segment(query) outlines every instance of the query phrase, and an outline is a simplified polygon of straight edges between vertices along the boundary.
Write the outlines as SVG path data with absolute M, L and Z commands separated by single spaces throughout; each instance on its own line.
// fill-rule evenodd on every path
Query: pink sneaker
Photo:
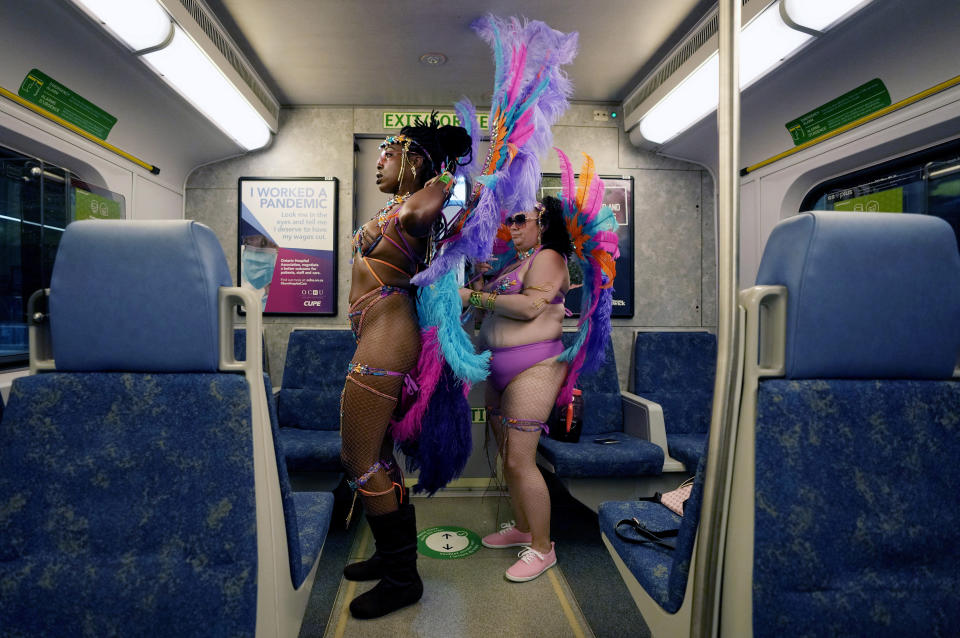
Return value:
M 524 548 L 519 554 L 519 560 L 511 567 L 506 571 L 505 575 L 508 580 L 515 582 L 525 582 L 535 579 L 548 569 L 556 564 L 557 561 L 553 542 L 551 542 L 551 550 L 546 554 L 542 554 L 530 547 Z
M 503 548 L 529 545 L 532 541 L 532 534 L 529 532 L 521 532 L 515 528 L 515 521 L 510 521 L 501 525 L 501 529 L 497 532 L 485 536 L 482 540 L 483 546 L 490 548 Z

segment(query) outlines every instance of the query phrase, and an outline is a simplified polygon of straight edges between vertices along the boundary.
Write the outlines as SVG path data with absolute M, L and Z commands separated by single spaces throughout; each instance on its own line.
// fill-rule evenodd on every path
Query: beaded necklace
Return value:
M 396 194 L 382 209 L 381 207 L 376 216 L 378 226 L 381 232 L 382 233 L 389 220 L 392 216 L 388 214 L 394 206 L 401 205 L 411 194 L 408 192 L 403 195 Z
M 535 253 L 540 246 L 538 245 L 524 251 L 517 250 L 517 257 L 519 261 L 523 261 L 528 258 Z

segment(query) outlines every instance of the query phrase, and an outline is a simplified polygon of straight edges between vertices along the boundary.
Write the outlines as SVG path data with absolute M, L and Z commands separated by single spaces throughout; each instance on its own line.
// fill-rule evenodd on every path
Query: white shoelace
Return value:
M 524 547 L 518 554 L 519 559 L 525 562 L 527 564 L 531 564 L 534 558 L 538 558 L 542 561 L 545 561 L 545 556 L 536 550 L 531 547 Z
M 515 521 L 512 520 L 507 522 L 500 525 L 501 529 L 498 532 L 498 534 L 503 535 L 508 534 L 515 526 Z

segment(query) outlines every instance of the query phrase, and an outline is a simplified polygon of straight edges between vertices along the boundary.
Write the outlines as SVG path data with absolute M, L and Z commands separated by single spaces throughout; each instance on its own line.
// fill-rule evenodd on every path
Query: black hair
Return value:
M 438 174 L 443 164 L 450 173 L 455 173 L 457 167 L 469 164 L 472 160 L 472 139 L 463 127 L 448 125 L 441 126 L 435 110 L 426 121 L 418 117 L 412 126 L 406 126 L 401 129 L 400 133 L 413 139 L 417 143 L 410 146 L 410 152 L 419 154 L 424 157 L 423 167 L 425 180 Z M 428 156 L 418 150 L 417 145 L 427 152 Z
M 552 196 L 542 197 L 541 204 L 544 208 L 540 221 L 542 230 L 541 239 L 542 248 L 550 248 L 568 257 L 573 253 L 574 248 L 564 221 L 562 204 L 558 198 Z

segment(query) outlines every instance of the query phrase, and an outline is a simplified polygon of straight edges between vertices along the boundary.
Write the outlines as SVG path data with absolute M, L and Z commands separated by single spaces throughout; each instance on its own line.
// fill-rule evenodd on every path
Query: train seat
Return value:
M 689 470 L 696 468 L 700 458 L 704 454 L 710 425 L 716 361 L 717 340 L 715 335 L 704 331 L 639 332 L 635 339 L 632 390 L 646 410 L 648 421 L 660 420 L 666 435 L 667 464 L 675 458 Z M 655 427 L 651 431 L 659 431 L 662 427 Z
M 289 334 L 282 384 L 276 396 L 281 440 L 289 471 L 293 474 L 343 472 L 340 460 L 341 443 L 340 430 L 340 398 L 348 366 L 356 347 L 351 330 L 295 329 Z
M 689 574 L 694 558 L 703 492 L 702 478 L 704 474 L 705 456 L 700 456 L 690 496 L 685 503 L 682 518 L 660 503 L 648 501 L 611 501 L 600 504 L 598 517 L 603 540 L 651 630 L 662 627 L 653 616 L 669 619 L 668 628 L 676 622 L 689 622 Z M 618 521 L 634 518 L 641 522 L 654 533 L 677 529 L 677 537 L 665 540 L 674 550 L 647 543 L 631 543 L 616 534 Z M 635 540 L 644 540 L 627 525 L 619 526 L 620 534 Z M 684 635 L 672 627 L 662 635 Z M 687 600 L 683 615 L 676 614 Z M 645 608 L 641 601 L 649 601 Z
M 607 340 L 605 363 L 594 373 L 580 376 L 577 385 L 583 392 L 583 424 L 579 442 L 561 442 L 542 435 L 538 448 L 538 461 L 543 467 L 557 476 L 574 497 L 595 511 L 602 500 L 629 496 L 659 488 L 646 486 L 645 477 L 660 477 L 663 469 L 664 457 L 663 449 L 651 441 L 648 432 L 639 430 L 630 419 L 637 407 L 620 390 L 612 342 Z M 563 343 L 568 346 L 576 336 L 574 332 L 564 332 Z M 601 439 L 613 439 L 620 443 L 602 444 L 594 442 Z
M 740 292 L 740 304 L 746 312 L 744 385 L 737 429 L 722 579 L 721 636 L 854 635 L 864 636 L 954 635 L 960 625 L 960 510 L 954 507 L 960 476 L 960 384 L 954 367 L 960 347 L 960 263 L 955 236 L 947 223 L 931 216 L 906 214 L 818 212 L 801 214 L 780 222 L 770 233 L 754 287 Z
M 52 279 L 48 316 L 53 358 L 41 358 L 40 346 L 31 348 L 31 368 L 41 373 L 14 380 L 7 412 L 0 425 L 0 491 L 6 504 L 0 511 L 0 626 L 12 635 L 139 635 L 147 626 L 152 634 L 174 636 L 297 636 L 333 505 L 332 494 L 293 495 L 296 512 L 288 511 L 296 530 L 288 544 L 280 477 L 265 399 L 259 338 L 246 343 L 252 361 L 238 364 L 232 354 L 232 316 L 236 305 L 256 306 L 250 292 L 230 287 L 230 273 L 218 240 L 208 228 L 189 221 L 96 221 L 70 223 L 61 241 Z M 261 334 L 260 312 L 247 312 L 249 334 Z

